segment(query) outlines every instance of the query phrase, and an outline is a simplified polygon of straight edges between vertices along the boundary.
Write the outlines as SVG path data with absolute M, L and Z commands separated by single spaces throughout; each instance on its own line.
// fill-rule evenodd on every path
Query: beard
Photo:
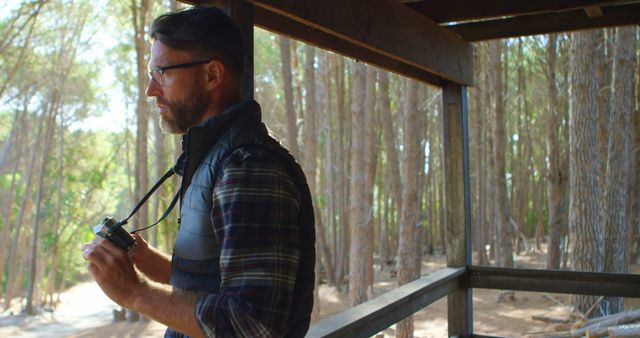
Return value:
M 157 102 L 162 104 L 168 108 L 159 114 L 159 123 L 163 133 L 178 134 L 186 134 L 188 129 L 200 123 L 207 109 L 208 103 L 205 97 L 205 92 L 198 87 L 193 85 L 186 95 L 182 99 L 172 100 L 161 98 L 157 98 Z

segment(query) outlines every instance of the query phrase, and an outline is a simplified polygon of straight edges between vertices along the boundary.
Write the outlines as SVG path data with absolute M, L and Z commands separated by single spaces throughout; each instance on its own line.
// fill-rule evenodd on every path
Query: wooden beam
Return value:
M 444 29 L 429 19 L 403 5 L 396 0 L 356 0 L 350 1 L 332 0 L 301 1 L 297 0 L 247 0 L 255 6 L 293 20 L 305 26 L 333 36 L 347 44 L 359 47 L 367 52 L 360 56 L 361 60 L 375 64 L 381 57 L 394 60 L 402 65 L 420 69 L 444 80 L 466 85 L 471 85 L 473 81 L 473 68 L 472 47 L 453 33 Z M 340 45 L 330 46 L 320 46 L 336 51 Z M 338 52 L 349 55 L 351 49 Z M 390 67 L 388 63 L 380 66 L 386 68 Z M 313 38 L 299 37 L 305 41 Z M 277 31 L 277 26 L 270 28 Z
M 305 337 L 329 337 L 333 338 L 342 337 L 354 338 L 361 337 L 370 337 L 383 330 L 443 297 L 459 287 L 459 282 L 465 272 L 465 268 L 446 268 L 388 292 L 380 296 L 313 325 Z
M 443 95 L 444 175 L 445 210 L 447 266 L 452 267 L 459 267 L 471 265 L 471 224 L 468 137 L 466 87 L 454 84 L 447 84 L 442 87 Z M 449 336 L 461 335 L 467 337 L 473 333 L 472 296 L 472 290 L 468 288 L 462 288 L 451 293 L 448 297 L 448 324 Z
M 560 13 L 531 15 L 525 16 L 445 26 L 458 34 L 464 39 L 471 42 L 476 41 L 549 33 L 618 26 L 631 25 L 640 23 L 640 3 L 607 7 L 602 7 L 603 16 L 590 18 L 583 9 Z
M 413 1 L 405 4 L 409 7 L 423 14 L 438 23 L 458 22 L 490 18 L 536 14 L 548 12 L 561 12 L 579 9 L 590 6 L 607 6 L 619 3 L 624 3 L 624 0 L 619 0 L 615 1 L 609 0 L 567 0 L 563 1 L 551 0 L 538 0 L 534 1 L 520 0 L 458 0 L 436 1 L 429 0 L 427 1 Z
M 476 288 L 528 291 L 594 295 L 640 298 L 640 275 L 586 272 L 537 270 L 531 269 L 518 269 L 470 266 L 467 273 L 469 280 L 469 286 Z
M 583 8 L 585 11 L 590 18 L 598 17 L 602 17 L 604 15 L 601 7 L 597 6 L 591 6 Z
M 315 28 L 310 27 L 289 18 L 259 7 L 254 7 L 254 21 L 255 25 L 278 34 L 287 36 L 358 60 L 366 60 L 370 63 L 389 71 L 395 72 L 416 80 L 426 82 L 437 86 L 441 86 L 443 82 L 442 78 L 432 73 L 425 70 L 397 60 L 382 54 L 376 53 L 371 53 L 369 49 L 348 42 L 335 36 Z

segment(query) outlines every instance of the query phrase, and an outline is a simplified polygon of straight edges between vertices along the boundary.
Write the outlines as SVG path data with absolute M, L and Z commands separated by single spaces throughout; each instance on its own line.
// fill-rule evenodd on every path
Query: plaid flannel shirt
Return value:
M 221 283 L 219 292 L 200 296 L 195 311 L 198 322 L 204 334 L 209 337 L 280 337 L 284 335 L 291 306 L 300 256 L 298 215 L 300 207 L 300 195 L 284 163 L 271 153 L 260 149 L 242 148 L 233 152 L 223 164 L 214 188 L 212 217 L 215 231 L 221 251 L 220 256 Z

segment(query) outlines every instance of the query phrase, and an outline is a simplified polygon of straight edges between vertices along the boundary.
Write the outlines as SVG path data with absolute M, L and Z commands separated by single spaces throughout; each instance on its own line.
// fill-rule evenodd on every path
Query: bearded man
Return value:
M 155 98 L 161 126 L 165 132 L 183 135 L 183 154 L 174 167 L 175 172 L 182 176 L 179 227 L 172 256 L 167 256 L 151 246 L 140 236 L 134 235 L 137 247 L 132 257 L 111 242 L 100 237 L 83 246 L 83 254 L 88 263 L 88 269 L 104 293 L 121 306 L 131 309 L 168 326 L 165 337 L 303 337 L 308 330 L 313 300 L 315 249 L 314 217 L 309 191 L 304 174 L 289 152 L 270 136 L 261 120 L 259 104 L 253 100 L 242 102 L 240 91 L 243 72 L 244 46 L 239 29 L 223 11 L 214 7 L 197 7 L 179 12 L 163 14 L 154 21 L 150 30 L 152 43 L 147 96 Z

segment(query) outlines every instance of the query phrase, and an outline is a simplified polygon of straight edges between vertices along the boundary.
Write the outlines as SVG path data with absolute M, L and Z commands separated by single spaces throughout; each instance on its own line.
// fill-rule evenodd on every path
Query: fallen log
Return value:
M 614 327 L 610 327 L 608 331 L 610 337 L 615 338 L 639 337 L 640 337 L 640 323 L 636 324 L 624 325 Z
M 609 316 L 602 320 L 596 322 L 592 324 L 588 324 L 579 329 L 572 331 L 572 337 L 581 337 L 587 335 L 587 331 L 589 337 L 600 337 L 608 334 L 607 328 L 640 321 L 640 309 L 635 310 L 630 310 Z
M 534 320 L 541 321 L 546 323 L 557 324 L 567 324 L 575 322 L 572 319 L 566 318 L 551 317 L 543 316 L 532 316 L 531 318 Z
M 588 326 L 607 320 L 614 318 L 617 318 L 624 315 L 624 314 L 628 314 L 632 316 L 636 316 L 636 315 L 640 316 L 640 309 L 630 309 L 625 311 L 605 316 L 588 319 L 583 326 Z

